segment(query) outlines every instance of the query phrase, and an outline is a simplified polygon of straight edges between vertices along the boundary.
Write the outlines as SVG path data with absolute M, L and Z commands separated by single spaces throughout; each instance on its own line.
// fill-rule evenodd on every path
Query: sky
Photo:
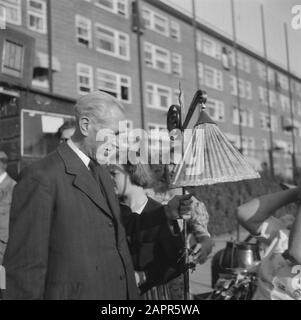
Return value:
M 237 39 L 240 43 L 260 54 L 263 55 L 263 43 L 261 21 L 261 11 L 260 6 L 263 5 L 265 22 L 267 49 L 267 54 L 269 59 L 287 70 L 287 64 L 284 27 L 284 23 L 287 23 L 289 50 L 290 66 L 291 72 L 301 77 L 301 29 L 295 30 L 292 28 L 291 23 L 293 16 L 292 11 L 292 7 L 296 5 L 301 5 L 301 0 L 234 0 L 235 10 L 235 19 Z M 231 38 L 233 37 L 231 11 L 231 0 L 195 0 L 197 17 L 202 22 Z M 180 9 L 191 16 L 192 8 L 192 0 L 161 0 Z

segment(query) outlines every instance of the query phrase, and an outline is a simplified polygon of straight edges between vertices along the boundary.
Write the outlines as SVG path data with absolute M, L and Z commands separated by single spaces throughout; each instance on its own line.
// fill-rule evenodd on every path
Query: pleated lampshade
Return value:
M 176 165 L 170 174 L 170 188 L 190 187 L 215 184 L 217 183 L 232 182 L 244 180 L 260 178 L 259 173 L 253 169 L 246 159 L 241 153 L 228 139 L 221 131 L 216 124 L 205 111 L 205 105 L 200 114 L 198 121 L 188 142 L 184 147 L 182 161 Z

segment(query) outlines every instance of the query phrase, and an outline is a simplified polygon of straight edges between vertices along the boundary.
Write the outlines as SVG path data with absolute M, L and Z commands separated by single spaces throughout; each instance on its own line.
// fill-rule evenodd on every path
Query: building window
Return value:
M 264 88 L 260 86 L 258 88 L 258 94 L 260 103 L 264 105 L 267 105 L 268 100 L 267 96 L 267 92 L 266 88 Z
M 284 90 L 288 91 L 289 89 L 289 82 L 288 77 L 282 74 L 278 73 L 278 82 L 281 88 Z
M 169 133 L 165 125 L 154 123 L 148 123 L 148 124 L 147 128 L 149 133 L 149 137 L 148 142 L 151 149 L 152 155 L 156 157 L 156 153 L 159 161 L 160 161 L 159 158 L 163 157 L 162 161 L 164 158 L 162 151 L 165 155 L 169 155 L 170 147 L 170 138 Z M 160 143 L 161 141 L 162 145 L 160 147 Z
M 152 13 L 149 9 L 145 8 L 142 9 L 142 13 L 143 25 L 148 29 L 152 29 Z
M 276 132 L 278 128 L 278 124 L 277 117 L 273 115 L 271 115 L 271 125 L 270 122 L 270 118 L 268 114 L 264 113 L 260 113 L 260 125 L 261 129 L 266 130 L 264 131 L 269 131 L 271 126 L 271 130 L 274 132 Z
M 241 107 L 240 116 L 240 118 L 239 115 L 239 111 L 237 106 L 233 106 L 233 112 L 232 116 L 233 124 L 238 125 L 239 125 L 239 118 L 241 119 L 241 125 L 245 127 L 250 127 L 250 128 L 254 127 L 254 121 L 253 112 L 249 109 L 245 107 Z
M 295 101 L 294 100 L 293 105 L 294 114 L 299 114 L 297 115 L 301 116 L 301 101 Z
M 170 37 L 180 42 L 181 40 L 181 35 L 180 26 L 177 22 L 173 21 L 171 21 L 170 26 Z
M 299 96 L 300 98 L 301 96 L 301 83 L 300 83 L 296 81 L 292 82 L 294 83 L 294 90 L 295 94 Z
M 144 7 L 142 10 L 142 19 L 143 17 L 145 27 L 161 34 L 168 37 L 170 33 L 169 21 L 166 17 L 148 9 L 149 8 Z
M 208 112 L 210 116 L 214 121 L 218 121 L 223 122 L 225 121 L 225 116 L 224 103 L 221 101 L 212 99 L 208 99 L 207 103 L 206 104 Z
M 174 91 L 173 100 L 173 104 L 178 105 L 185 108 L 185 100 L 184 93 L 179 90 L 180 89 L 175 89 Z
M 0 0 L 0 6 L 4 7 L 6 12 L 6 22 L 11 23 L 16 25 L 20 25 L 22 24 L 21 11 L 21 0 Z
M 6 8 L 0 5 L 0 30 L 4 30 L 6 27 Z
M 249 137 L 243 136 L 242 139 L 242 146 L 244 151 L 244 155 L 249 156 L 254 156 L 255 152 L 255 141 L 253 137 Z
M 204 35 L 203 35 L 199 32 L 197 35 L 197 49 L 201 52 L 216 59 L 221 60 L 222 56 L 222 49 L 220 44 L 215 41 L 215 40 Z
M 177 41 L 181 41 L 181 33 L 180 26 L 177 22 L 173 21 L 169 22 L 168 18 L 149 9 L 150 8 L 143 7 L 142 12 L 142 14 L 143 24 L 146 28 L 161 34 L 167 37 L 169 37 L 169 36 Z
M 203 53 L 212 57 L 215 57 L 215 42 L 209 38 L 203 37 L 202 41 L 203 49 Z
M 149 43 L 145 42 L 144 45 L 144 54 L 145 62 L 148 66 L 161 71 L 168 73 L 170 73 L 170 52 L 167 50 Z
M 172 73 L 177 76 L 181 77 L 182 75 L 182 57 L 181 55 L 176 53 L 172 53 Z
M 270 90 L 269 93 L 270 107 L 275 108 L 277 105 L 277 100 L 276 93 L 274 91 Z
M 169 36 L 169 28 L 168 19 L 163 16 L 156 13 L 153 13 L 153 21 L 154 19 L 153 26 L 155 31 L 162 34 L 166 36 Z
M 113 13 L 127 18 L 128 16 L 128 0 L 92 0 L 93 3 L 97 6 Z
M 230 70 L 230 64 L 228 52 L 226 47 L 223 47 L 222 50 L 222 63 L 225 70 Z
M 123 33 L 116 30 L 100 24 L 96 24 L 96 50 L 103 53 L 122 59 L 129 60 L 130 58 L 129 39 L 129 35 Z
M 249 100 L 253 99 L 252 98 L 252 87 L 251 83 L 240 78 L 239 78 L 238 82 L 239 90 L 239 95 L 241 98 L 245 98 Z M 237 96 L 238 92 L 237 84 L 237 80 L 236 76 L 230 75 L 230 80 L 231 94 L 235 96 Z
M 100 90 L 104 91 L 110 94 L 118 99 L 118 100 L 129 103 L 131 102 L 131 81 L 130 77 L 109 71 L 101 69 L 97 69 L 97 89 Z
M 92 35 L 91 24 L 91 20 L 79 15 L 76 15 L 76 33 L 77 43 L 87 47 L 92 47 Z
M 2 72 L 11 76 L 17 77 L 20 78 L 22 77 L 23 66 L 24 54 L 24 46 L 13 42 L 9 40 L 6 40 L 4 44 L 3 51 L 3 53 Z
M 168 110 L 171 104 L 172 100 L 172 91 L 170 88 L 163 86 L 151 83 L 146 83 L 146 99 L 147 107 L 152 108 L 164 110 Z
M 288 97 L 282 94 L 279 94 L 280 101 L 281 107 L 284 112 L 290 112 L 290 102 Z
M 221 71 L 206 65 L 203 66 L 203 64 L 199 62 L 198 66 L 198 70 L 200 85 L 204 85 L 204 84 L 209 87 L 221 91 L 223 91 L 223 75 Z
M 83 64 L 78 63 L 77 66 L 77 77 L 78 93 L 81 94 L 86 94 L 92 91 L 93 91 L 93 68 L 90 66 Z
M 259 102 L 265 106 L 269 105 L 268 104 L 268 92 L 266 88 L 259 86 L 258 89 Z M 270 107 L 275 108 L 277 105 L 277 97 L 275 92 L 271 90 L 269 92 L 269 97 Z
M 259 62 L 257 62 L 257 67 L 258 75 L 261 79 L 265 81 L 266 79 L 266 69 L 265 65 Z
M 252 72 L 251 71 L 251 64 L 250 59 L 246 56 L 244 56 L 244 71 L 248 73 Z
M 237 54 L 237 65 L 240 70 L 244 70 L 244 61 L 243 57 L 244 58 L 242 54 L 239 52 Z
M 252 100 L 252 86 L 250 82 L 249 81 L 245 81 L 245 95 L 246 99 Z
M 47 29 L 47 25 L 46 10 L 47 10 L 46 6 L 46 2 L 41 0 L 28 0 L 27 5 L 28 3 L 28 9 L 27 13 L 28 21 L 28 28 L 31 30 L 41 33 L 46 33 Z

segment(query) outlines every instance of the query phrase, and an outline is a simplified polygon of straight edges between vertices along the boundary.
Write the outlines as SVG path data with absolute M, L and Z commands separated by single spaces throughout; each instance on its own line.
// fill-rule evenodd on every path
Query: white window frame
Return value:
M 144 60 L 147 66 L 165 73 L 170 73 L 171 68 L 171 64 L 170 51 L 164 48 L 160 47 L 148 42 L 144 42 Z M 157 50 L 159 50 L 166 53 L 166 60 L 160 59 L 158 59 Z M 158 68 L 157 63 L 159 61 L 166 63 L 166 69 L 164 69 Z M 146 60 L 145 57 L 145 53 L 146 51 L 151 55 L 150 60 Z
M 211 99 L 212 98 L 208 99 L 207 104 L 208 112 L 212 120 L 220 122 L 225 122 L 225 107 L 223 102 L 219 100 Z M 210 108 L 214 109 L 214 115 L 211 114 L 209 110 Z
M 251 82 L 247 81 L 244 81 L 245 87 L 245 98 L 249 100 L 252 100 L 252 86 Z
M 221 60 L 222 58 L 222 49 L 221 44 L 214 39 L 206 35 L 199 32 L 198 34 L 197 32 L 197 50 L 201 52 L 206 55 L 218 60 Z M 211 48 L 210 49 L 203 44 L 206 43 L 206 42 L 211 45 Z
M 282 111 L 286 112 L 290 112 L 290 101 L 288 96 L 281 94 L 279 94 L 279 98 Z
M 47 4 L 45 0 L 27 0 L 27 25 L 28 29 L 36 32 L 44 34 L 47 33 Z M 33 16 L 41 19 L 42 23 L 42 29 L 39 29 L 30 25 L 30 16 Z M 30 7 L 30 1 L 34 1 L 41 4 L 42 5 L 42 9 L 40 13 L 33 11 L 32 10 Z
M 62 118 L 67 119 L 74 119 L 74 116 L 65 114 L 56 113 L 39 111 L 38 110 L 22 109 L 20 114 L 21 126 L 20 133 L 21 131 L 21 144 L 20 142 L 21 153 L 20 151 L 21 156 L 25 156 L 32 157 L 31 153 L 30 155 L 24 153 L 24 140 L 25 136 L 24 129 L 24 115 L 25 113 L 30 114 L 45 116 L 49 116 Z
M 268 104 L 267 89 L 261 86 L 258 86 L 258 93 L 259 101 L 262 105 L 266 106 Z
M 146 20 L 149 21 L 149 24 L 144 26 L 146 27 L 146 28 L 162 35 L 169 37 L 170 33 L 169 27 L 170 29 L 169 20 L 166 16 L 160 14 L 160 13 L 153 11 L 147 7 L 144 6 L 142 9 L 142 16 L 145 11 L 149 15 L 149 19 Z M 167 30 L 163 31 L 156 29 L 155 24 L 155 19 L 156 15 L 159 19 L 165 20 L 166 28 L 166 29 Z
M 170 37 L 178 42 L 181 42 L 181 28 L 179 23 L 173 20 L 171 20 L 170 25 Z
M 183 75 L 182 59 L 182 55 L 181 55 L 177 53 L 172 53 L 171 58 L 172 59 L 171 64 L 172 68 L 172 72 L 175 76 L 182 77 Z M 178 66 L 177 68 L 174 67 L 176 63 L 177 67 Z
M 77 63 L 76 67 L 77 85 L 77 90 L 78 94 L 83 95 L 88 94 L 88 93 L 93 91 L 93 87 L 94 83 L 93 78 L 94 77 L 93 72 L 93 68 L 92 66 L 80 63 Z M 88 78 L 89 80 L 89 85 L 86 87 L 90 89 L 90 91 L 81 91 L 80 88 L 82 86 L 80 82 L 80 76 L 83 76 Z M 88 74 L 81 73 L 80 69 L 82 68 L 87 68 L 88 72 Z
M 129 1 L 127 0 L 112 0 L 112 8 L 110 8 L 97 2 L 97 0 L 94 0 L 93 3 L 96 6 L 100 8 L 115 14 L 122 17 L 127 18 L 129 17 Z M 125 8 L 125 14 L 120 14 L 119 10 L 118 5 L 120 2 L 124 4 Z
M 266 125 L 269 121 L 269 114 L 262 112 L 260 114 L 260 128 L 265 131 L 269 131 L 270 130 L 268 125 Z M 271 115 L 271 128 L 272 132 L 277 132 L 278 128 L 278 120 L 276 116 L 275 115 Z M 264 129 L 261 124 L 262 125 L 263 119 L 265 124 Z
M 153 130 L 162 130 L 167 130 L 167 129 L 166 125 L 162 124 L 155 123 L 151 122 L 150 121 L 147 125 L 148 130 L 152 130 L 150 127 L 154 127 Z
M 179 98 L 180 90 L 178 89 L 174 89 L 173 94 L 173 100 L 175 105 L 179 105 Z M 185 96 L 183 91 L 182 90 L 181 97 L 181 102 L 183 107 L 185 108 Z
M 113 33 L 114 48 L 114 52 L 113 52 L 99 48 L 97 44 L 95 47 L 97 51 L 107 55 L 109 55 L 120 59 L 129 61 L 130 59 L 130 44 L 129 35 L 107 26 L 96 22 L 95 27 L 95 40 L 96 42 L 99 38 L 99 31 L 96 29 L 99 27 Z M 120 55 L 119 51 L 120 45 L 120 35 L 124 36 L 127 42 L 126 51 L 127 49 L 127 54 L 126 56 Z
M 22 11 L 21 0 L 15 0 L 16 2 L 15 4 L 11 3 L 11 1 L 0 0 L 0 6 L 4 7 L 6 12 L 5 17 L 6 15 L 6 23 L 10 23 L 16 25 L 21 25 L 22 23 Z M 12 20 L 8 17 L 10 17 L 8 13 L 9 9 L 15 9 L 17 12 L 17 20 Z
M 132 101 L 132 90 L 131 79 L 129 76 L 121 74 L 104 69 L 100 68 L 98 68 L 96 72 L 96 85 L 98 90 L 105 90 L 105 88 L 102 88 L 98 86 L 99 76 L 99 72 L 105 73 L 111 76 L 117 77 L 116 78 L 116 89 L 117 87 L 116 98 L 120 101 L 121 101 L 125 103 L 131 103 Z M 128 83 L 128 100 L 124 99 L 122 99 L 121 91 L 122 83 L 122 78 L 126 79 Z
M 247 73 L 251 73 L 251 60 L 246 56 L 244 56 L 244 71 Z
M 82 46 L 85 47 L 86 47 L 83 43 L 79 42 L 79 38 L 81 38 L 88 41 L 89 43 L 88 48 L 92 48 L 92 24 L 91 20 L 83 16 L 77 14 L 75 17 L 76 40 L 77 44 Z M 81 27 L 81 23 L 87 24 L 86 25 L 87 35 L 86 37 L 78 34 L 78 28 Z
M 8 39 L 5 39 L 3 43 L 3 47 L 2 58 L 1 72 L 8 75 L 19 78 L 22 78 L 24 71 L 24 60 L 25 48 L 23 44 L 17 43 Z M 20 64 L 20 69 L 16 69 L 11 66 L 7 66 L 6 67 L 5 62 L 7 56 L 10 60 L 12 58 L 8 53 L 6 49 L 7 48 L 7 44 L 9 44 L 20 48 L 21 52 L 21 55 L 19 60 L 18 60 Z
M 172 102 L 172 89 L 168 87 L 149 82 L 146 82 L 145 86 L 146 90 L 146 97 L 148 94 L 148 86 L 152 86 L 153 88 L 153 92 L 152 90 L 153 96 L 153 105 L 149 104 L 148 102 L 148 98 L 146 98 L 146 104 L 148 108 L 156 109 L 158 110 L 167 111 L 170 106 L 171 106 Z M 168 98 L 167 96 L 168 103 L 169 104 L 165 107 L 160 106 L 159 101 L 160 101 L 158 91 L 160 89 L 164 90 L 168 92 Z

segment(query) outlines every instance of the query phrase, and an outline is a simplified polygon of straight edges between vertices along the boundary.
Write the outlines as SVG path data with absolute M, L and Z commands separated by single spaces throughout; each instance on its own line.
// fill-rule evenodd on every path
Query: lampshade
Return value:
M 220 183 L 260 178 L 259 173 L 253 169 L 246 159 L 221 131 L 215 123 L 204 110 L 202 110 L 198 121 L 189 140 L 184 147 L 182 161 L 176 165 L 170 174 L 170 187 L 173 188 L 209 185 Z

